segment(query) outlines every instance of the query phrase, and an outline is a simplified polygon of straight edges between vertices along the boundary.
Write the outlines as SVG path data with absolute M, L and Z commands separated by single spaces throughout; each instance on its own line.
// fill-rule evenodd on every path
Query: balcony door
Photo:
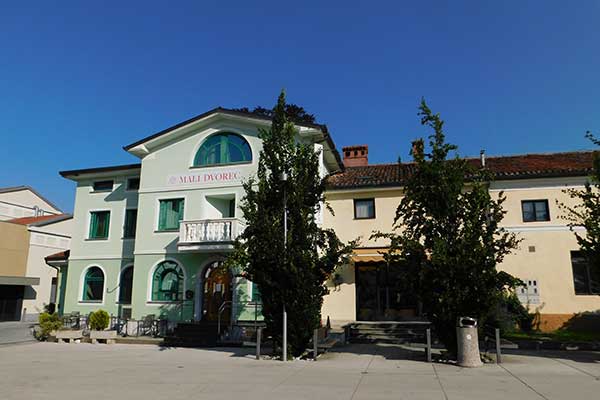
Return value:
M 221 319 L 221 323 L 229 323 L 231 317 L 232 285 L 232 277 L 230 271 L 225 267 L 221 261 L 217 261 L 210 264 L 206 268 L 203 276 L 202 307 L 202 319 L 208 321 L 217 321 L 219 317 L 219 312 L 222 306 Z

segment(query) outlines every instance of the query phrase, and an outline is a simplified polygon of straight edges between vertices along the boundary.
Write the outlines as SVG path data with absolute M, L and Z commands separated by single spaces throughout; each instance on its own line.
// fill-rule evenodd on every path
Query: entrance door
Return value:
M 362 321 L 373 321 L 400 320 L 416 316 L 416 302 L 415 297 L 402 288 L 402 279 L 400 271 L 401 266 L 388 267 L 385 263 L 378 264 L 357 264 L 355 269 L 356 273 L 357 320 Z
M 0 321 L 19 321 L 21 318 L 21 310 L 24 293 L 24 286 L 4 285 L 0 285 Z
M 229 302 L 221 314 L 221 322 L 228 323 L 231 316 L 231 307 L 232 293 L 231 282 L 232 278 L 230 272 L 224 267 L 222 262 L 214 262 L 206 268 L 204 275 L 203 299 L 202 304 L 203 319 L 209 321 L 218 321 L 220 307 L 226 302 Z

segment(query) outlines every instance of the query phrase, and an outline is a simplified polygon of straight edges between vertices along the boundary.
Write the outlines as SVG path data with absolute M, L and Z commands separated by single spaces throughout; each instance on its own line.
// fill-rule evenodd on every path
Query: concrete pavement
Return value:
M 24 399 L 104 399 L 125 398 L 129 400 L 166 398 L 170 400 L 185 399 L 316 399 L 516 399 L 596 399 L 600 390 L 600 353 L 561 352 L 557 353 L 506 355 L 503 365 L 490 364 L 478 369 L 464 369 L 440 363 L 429 364 L 420 360 L 421 354 L 405 351 L 395 346 L 371 345 L 353 345 L 337 349 L 316 361 L 298 361 L 283 363 L 278 361 L 254 360 L 251 349 L 163 349 L 150 345 L 107 345 L 37 343 L 25 345 L 0 347 L 0 396 L 3 400 Z
M 32 334 L 32 328 L 34 324 L 30 322 L 11 322 L 0 322 L 0 345 L 26 342 L 35 340 Z

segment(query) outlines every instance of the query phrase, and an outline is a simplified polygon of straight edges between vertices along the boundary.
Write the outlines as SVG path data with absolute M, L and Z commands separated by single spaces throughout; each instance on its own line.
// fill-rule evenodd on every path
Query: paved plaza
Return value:
M 423 354 L 406 352 L 394 346 L 372 345 L 353 345 L 340 348 L 321 357 L 317 362 L 305 361 L 283 362 L 253 359 L 251 349 L 164 349 L 151 345 L 112 345 L 29 343 L 0 346 L 0 398 L 4 400 L 41 399 L 125 399 L 130 400 L 143 399 L 282 399 L 504 399 L 597 399 L 600 392 L 600 353 L 565 352 L 507 355 L 502 365 L 489 364 L 477 369 L 464 369 L 440 363 L 431 364 L 415 359 Z

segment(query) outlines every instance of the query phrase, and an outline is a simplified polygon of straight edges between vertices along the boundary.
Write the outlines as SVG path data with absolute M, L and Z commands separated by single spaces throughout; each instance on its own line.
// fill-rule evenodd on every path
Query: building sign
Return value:
M 169 175 L 167 179 L 167 185 L 172 186 L 183 186 L 206 185 L 231 184 L 232 183 L 241 183 L 243 176 L 240 170 L 235 169 L 225 170 L 220 169 L 218 170 L 202 170 L 195 172 L 185 174 Z

